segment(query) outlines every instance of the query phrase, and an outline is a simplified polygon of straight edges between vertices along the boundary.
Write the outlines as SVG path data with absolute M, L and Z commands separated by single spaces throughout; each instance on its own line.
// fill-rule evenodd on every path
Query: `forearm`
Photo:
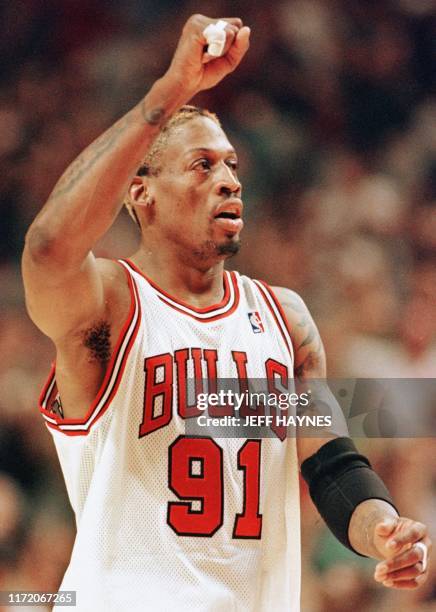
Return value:
M 190 97 L 182 89 L 168 78 L 164 77 L 156 82 L 142 101 L 85 149 L 72 163 L 61 177 L 45 205 L 30 228 L 28 236 L 28 246 L 41 255 L 71 265 L 73 261 L 80 262 L 95 243 L 109 228 L 118 214 L 130 181 L 152 142 L 168 117 Z
M 365 456 L 359 453 L 351 439 L 345 437 L 333 439 L 321 446 L 316 453 L 304 461 L 301 465 L 301 472 L 309 487 L 311 498 L 323 519 L 332 532 L 345 546 L 362 554 L 368 554 L 367 549 L 372 535 L 370 530 L 365 530 L 367 518 L 364 512 L 367 508 L 364 504 L 369 501 L 374 502 L 370 510 L 380 508 L 377 501 L 382 500 L 395 512 L 390 494 L 383 482 L 372 469 L 368 460 Z M 352 536 L 355 542 L 350 540 L 350 529 L 353 518 Z M 355 514 L 360 506 L 359 513 Z
M 350 521 L 348 532 L 349 541 L 354 550 L 363 555 L 374 558 L 379 559 L 383 558 L 375 546 L 375 536 L 374 532 L 376 525 L 388 518 L 397 518 L 398 514 L 393 506 L 387 502 L 379 499 L 369 499 L 362 502 L 355 508 Z

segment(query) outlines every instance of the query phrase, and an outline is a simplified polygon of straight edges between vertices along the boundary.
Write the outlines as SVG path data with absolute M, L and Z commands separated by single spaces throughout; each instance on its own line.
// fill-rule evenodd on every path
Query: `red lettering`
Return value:
M 201 355 L 202 351 L 198 347 L 190 350 L 193 361 L 194 369 L 194 379 L 190 378 L 188 383 L 188 367 L 189 349 L 183 349 L 175 351 L 174 356 L 176 364 L 177 378 L 177 387 L 178 391 L 177 398 L 177 405 L 178 413 L 183 419 L 194 417 L 203 413 L 197 407 L 197 401 L 196 399 L 199 394 L 204 392 L 203 387 L 203 379 L 201 359 Z M 194 385 L 195 398 L 192 404 L 188 404 L 188 384 L 192 387 Z
M 278 396 L 283 393 L 289 395 L 289 384 L 288 367 L 272 359 L 268 359 L 265 364 L 266 370 L 268 389 L 268 393 Z M 286 437 L 287 429 L 285 425 L 276 425 L 274 417 L 271 428 L 280 440 L 283 441 Z M 288 409 L 284 410 L 273 406 L 269 406 L 269 412 L 273 417 L 277 414 L 284 417 L 288 417 Z M 277 380 L 279 379 L 282 386 L 281 388 L 277 386 Z
M 144 405 L 143 420 L 139 429 L 139 437 L 142 437 L 158 429 L 167 425 L 171 421 L 172 415 L 173 389 L 173 358 L 171 354 L 167 353 L 161 355 L 153 356 L 145 359 L 144 365 L 145 377 Z

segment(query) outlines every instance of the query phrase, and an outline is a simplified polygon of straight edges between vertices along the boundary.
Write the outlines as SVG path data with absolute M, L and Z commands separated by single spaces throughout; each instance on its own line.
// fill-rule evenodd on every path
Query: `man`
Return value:
M 298 610 L 300 581 L 298 461 L 319 511 L 340 540 L 358 553 L 385 561 L 376 568 L 376 579 L 396 588 L 413 588 L 425 581 L 429 539 L 423 524 L 399 517 L 384 486 L 348 438 L 329 432 L 330 438 L 285 438 L 277 428 L 274 438 L 250 440 L 185 435 L 185 424 L 200 413 L 187 394 L 187 378 L 238 378 L 241 385 L 249 378 L 289 379 L 325 378 L 325 357 L 319 334 L 302 300 L 291 291 L 268 286 L 224 270 L 223 261 L 238 251 L 242 219 L 241 186 L 237 177 L 237 156 L 214 114 L 184 105 L 199 91 L 214 86 L 237 66 L 248 49 L 250 30 L 237 18 L 225 19 L 225 44 L 218 58 L 207 53 L 204 29 L 215 22 L 198 14 L 187 21 L 167 73 L 155 83 L 143 100 L 90 146 L 68 168 L 28 232 L 23 257 L 23 271 L 29 315 L 56 346 L 56 365 L 41 396 L 41 410 L 54 438 L 77 523 L 77 537 L 62 589 L 77 590 L 77 608 L 83 610 Z M 126 193 L 129 210 L 141 229 L 142 244 L 132 259 L 120 262 L 94 258 L 91 249 L 117 216 Z M 228 406 L 220 406 L 214 414 L 232 414 Z

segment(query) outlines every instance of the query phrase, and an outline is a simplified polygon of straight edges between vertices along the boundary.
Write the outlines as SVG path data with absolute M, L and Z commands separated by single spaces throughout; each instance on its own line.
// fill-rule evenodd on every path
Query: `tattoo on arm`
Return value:
M 376 499 L 369 499 L 360 504 L 355 510 L 351 518 L 349 529 L 349 539 L 352 546 L 360 553 L 375 558 L 380 558 L 380 554 L 377 550 L 374 544 L 374 531 L 377 524 L 381 522 L 388 516 L 397 516 L 397 514 L 392 506 L 384 501 Z
M 49 200 L 55 200 L 70 192 L 82 177 L 91 169 L 101 156 L 115 147 L 121 135 L 131 123 L 132 119 L 130 113 L 128 113 L 86 148 L 84 152 L 77 157 L 71 164 L 56 185 L 50 196 Z M 150 109 L 146 108 L 145 98 L 141 105 L 141 113 L 145 123 L 151 126 L 159 126 L 163 124 L 165 119 L 165 110 L 159 107 Z
M 294 373 L 297 378 L 304 378 L 305 375 L 316 368 L 320 362 L 321 357 L 319 352 L 310 352 L 305 358 L 302 363 L 295 367 Z
M 286 300 L 282 301 L 283 306 L 287 306 L 296 312 L 300 314 L 305 318 L 306 312 L 306 308 L 299 297 L 295 294 L 294 296 L 290 293 L 286 296 Z
M 52 403 L 50 408 L 50 412 L 59 416 L 64 419 L 64 414 L 61 400 L 59 396 L 57 396 Z
M 359 543 L 359 551 L 365 551 L 370 556 L 375 558 L 379 555 L 373 544 L 371 535 L 374 531 L 376 524 L 382 520 L 382 516 L 379 509 L 372 509 L 369 513 L 361 512 L 362 516 L 356 521 L 356 526 L 353 530 L 353 540 L 356 545 L 358 539 Z
M 93 166 L 103 154 L 113 148 L 121 134 L 124 132 L 130 123 L 130 116 L 126 115 L 105 132 L 90 145 L 87 148 L 80 156 L 75 159 L 62 176 L 56 185 L 50 196 L 49 200 L 54 200 L 68 193 L 77 183 Z
M 303 331 L 304 329 L 303 337 L 298 346 L 295 347 L 297 356 L 299 351 L 305 347 L 309 349 L 302 362 L 295 367 L 295 376 L 303 379 L 305 375 L 314 370 L 322 363 L 323 357 L 323 348 L 320 336 L 315 326 L 310 318 L 307 314 L 307 309 L 298 296 L 290 293 L 283 302 L 284 307 L 293 311 L 297 316 L 295 325 Z
M 307 336 L 302 343 L 299 348 L 308 344 L 314 340 L 315 336 L 315 331 L 307 314 L 306 307 L 302 304 L 297 296 L 291 299 L 291 296 L 288 296 L 286 301 L 283 301 L 282 305 L 286 308 L 290 309 L 295 312 L 298 316 L 297 326 L 302 328 L 309 327 Z
M 300 349 L 310 344 L 315 340 L 317 335 L 319 334 L 316 334 L 315 330 L 312 325 L 308 330 L 307 334 L 305 338 L 302 342 L 299 347 Z

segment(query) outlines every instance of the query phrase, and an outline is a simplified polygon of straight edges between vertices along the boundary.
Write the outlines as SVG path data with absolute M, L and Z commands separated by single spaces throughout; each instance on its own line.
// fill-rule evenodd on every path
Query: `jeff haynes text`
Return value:
M 249 415 L 242 418 L 233 416 L 211 417 L 205 415 L 201 415 L 196 418 L 198 427 L 209 427 L 213 426 L 218 427 L 264 427 L 268 426 L 283 427 L 329 427 L 333 424 L 331 415 L 310 415 L 297 416 L 291 415 L 287 416 L 281 415 Z

